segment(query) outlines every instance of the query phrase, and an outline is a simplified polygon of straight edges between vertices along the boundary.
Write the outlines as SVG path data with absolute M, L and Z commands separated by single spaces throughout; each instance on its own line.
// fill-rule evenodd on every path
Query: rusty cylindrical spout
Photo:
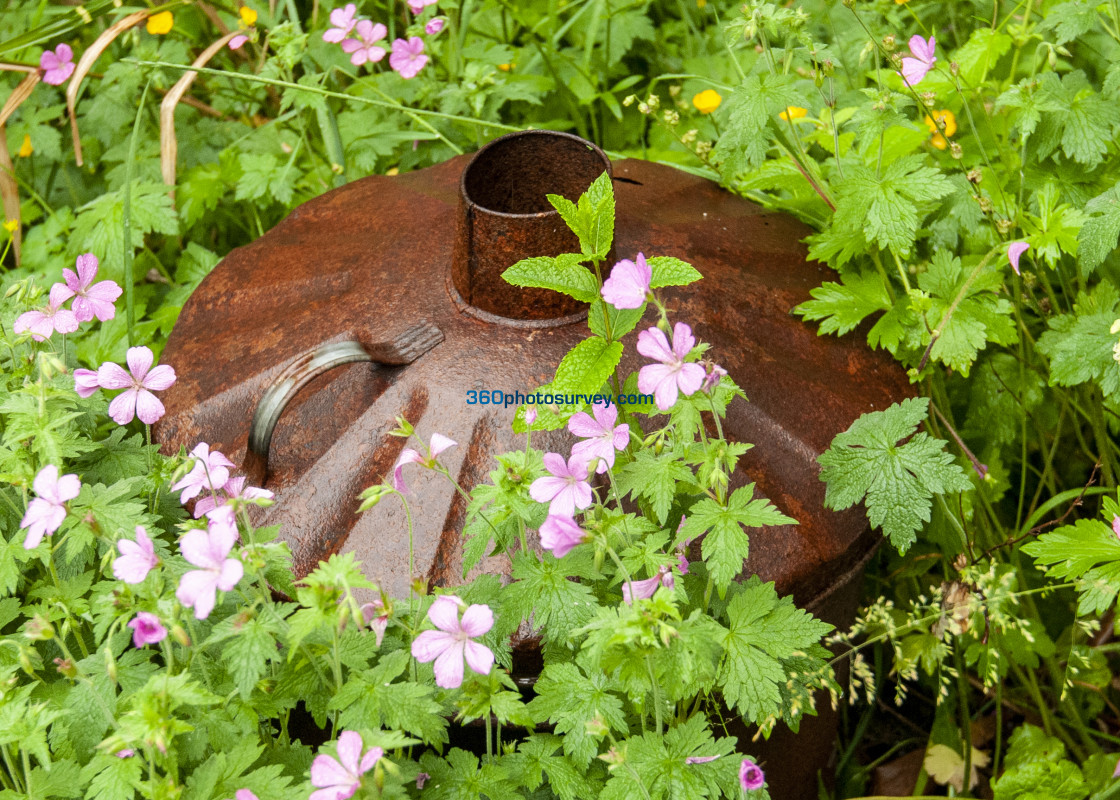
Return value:
M 548 289 L 514 287 L 501 278 L 503 271 L 521 259 L 579 251 L 579 241 L 547 199 L 547 194 L 559 194 L 574 202 L 604 171 L 611 175 L 611 163 L 601 149 L 576 135 L 551 131 L 533 130 L 510 134 L 490 142 L 477 153 L 461 175 L 457 227 L 452 266 L 452 285 L 465 306 L 501 317 L 523 320 L 553 320 L 582 312 L 583 303 Z

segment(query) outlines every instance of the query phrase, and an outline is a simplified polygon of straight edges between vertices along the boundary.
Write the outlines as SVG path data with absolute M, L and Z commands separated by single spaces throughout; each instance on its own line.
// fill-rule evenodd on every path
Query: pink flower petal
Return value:
M 449 633 L 458 633 L 461 629 L 459 621 L 460 606 L 449 595 L 438 596 L 428 611 L 428 618 L 439 630 Z
M 150 348 L 143 346 L 129 348 L 126 354 L 126 362 L 134 380 L 139 383 L 143 384 L 146 376 L 154 361 L 154 356 Z
M 337 746 L 338 760 L 344 769 L 353 776 L 359 775 L 359 762 L 363 745 L 362 737 L 355 731 L 344 731 L 338 738 Z
M 464 641 L 456 641 L 448 647 L 436 658 L 434 663 L 435 681 L 438 686 L 451 689 L 460 687 L 462 683 L 464 674 Z
M 216 583 L 217 588 L 223 591 L 232 591 L 243 576 L 244 572 L 244 567 L 241 561 L 233 558 L 224 561 L 221 570 L 220 575 Z
M 657 328 L 650 328 L 639 333 L 636 348 L 640 354 L 664 363 L 677 360 L 663 331 Z
M 492 610 L 486 604 L 473 604 L 464 611 L 461 622 L 461 630 L 474 639 L 490 631 L 494 622 Z
M 317 787 L 326 788 L 355 783 L 355 776 L 350 774 L 335 758 L 325 754 L 320 754 L 313 760 L 310 771 L 310 776 L 312 784 Z
M 380 747 L 373 747 L 368 750 L 362 758 L 359 767 L 359 773 L 362 774 L 369 771 L 382 757 L 385 751 Z
M 674 327 L 673 338 L 673 353 L 676 360 L 683 360 L 689 353 L 695 345 L 696 341 L 692 333 L 690 326 L 682 322 L 678 322 Z
M 153 394 L 146 389 L 137 389 L 136 406 L 136 413 L 142 422 L 148 424 L 152 424 L 159 420 L 165 413 L 165 409 L 161 401 Z
M 193 570 L 185 573 L 180 580 L 180 584 L 176 591 L 176 597 L 183 606 L 193 608 L 195 619 L 206 619 L 213 609 L 216 601 L 216 587 L 218 576 L 215 572 L 208 570 Z
M 704 382 L 706 375 L 706 371 L 700 364 L 694 363 L 687 363 L 682 365 L 678 373 L 677 380 L 677 384 L 682 393 L 688 396 L 698 391 Z
M 1017 274 L 1021 274 L 1019 264 L 1022 254 L 1028 250 L 1030 246 L 1028 243 L 1020 241 L 1014 242 L 1009 245 L 1007 254 L 1009 262 Z
M 75 385 L 75 390 L 80 398 L 88 398 L 100 388 L 97 371 L 85 369 L 76 369 L 73 374 Z
M 482 675 L 489 675 L 494 662 L 494 654 L 489 648 L 477 642 L 471 641 L 465 642 L 464 653 L 466 661 L 469 667 L 475 672 Z
M 116 364 L 111 362 L 106 362 L 101 365 L 98 370 L 98 379 L 101 387 L 108 390 L 112 390 L 125 389 L 133 386 L 133 379 L 123 368 Z
M 431 457 L 436 457 L 451 447 L 457 446 L 457 442 L 439 433 L 433 433 L 430 442 Z
M 426 630 L 417 635 L 412 644 L 411 653 L 419 662 L 424 663 L 432 661 L 455 643 L 454 635 L 442 631 Z
M 134 388 L 126 391 L 112 400 L 108 409 L 109 416 L 120 425 L 125 425 L 131 422 L 135 415 L 138 390 Z

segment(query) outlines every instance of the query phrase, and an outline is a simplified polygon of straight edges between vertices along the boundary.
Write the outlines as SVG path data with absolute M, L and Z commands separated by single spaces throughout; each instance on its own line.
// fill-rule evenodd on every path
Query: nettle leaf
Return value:
M 834 510 L 844 510 L 865 499 L 871 526 L 880 527 L 901 554 L 908 550 L 923 522 L 929 522 L 932 495 L 971 489 L 971 482 L 950 453 L 944 451 L 946 442 L 915 431 L 928 414 L 928 398 L 909 398 L 883 411 L 864 414 L 844 432 L 835 437 L 829 449 L 817 459 L 822 466 L 820 477 L 826 484 L 825 506 Z M 904 445 L 898 442 L 909 437 Z
M 1097 382 L 1107 397 L 1113 400 L 1120 399 L 1120 365 L 1114 358 L 1113 350 L 1118 337 L 1110 332 L 1111 326 L 1118 316 L 1117 305 L 1120 301 L 1120 293 L 1114 285 L 1107 281 L 1099 284 L 1089 293 L 1079 293 L 1073 313 L 1052 317 L 1048 322 L 1050 329 L 1038 339 L 1038 350 L 1050 360 L 1050 386 L 1072 386 L 1091 381 Z
M 994 265 L 988 265 L 974 277 L 962 265 L 959 259 L 946 251 L 937 251 L 927 271 L 918 276 L 918 286 L 930 293 L 932 302 L 926 316 L 934 332 L 939 334 L 930 351 L 931 360 L 938 361 L 967 376 L 978 353 L 989 341 L 1008 346 L 1018 339 L 1012 316 L 1012 304 L 1007 300 L 996 296 L 994 292 L 1002 286 L 1002 278 Z M 927 334 L 927 343 L 933 334 Z
M 1079 606 L 1079 614 L 1102 614 L 1114 604 L 1120 582 L 1120 543 L 1110 526 L 1099 520 L 1081 519 L 1075 523 L 1041 535 L 1035 540 L 1023 546 L 1023 551 L 1032 556 L 1049 577 L 1064 580 L 1076 579 L 1083 582 Z
M 681 286 L 688 285 L 702 278 L 701 274 L 690 264 L 674 257 L 660 256 L 646 259 L 647 263 L 651 269 L 650 288 L 660 288 L 668 286 Z
M 773 583 L 764 583 L 755 575 L 733 597 L 727 608 L 728 632 L 723 643 L 726 655 L 721 667 L 719 679 L 725 699 L 746 718 L 758 724 L 782 713 L 782 690 L 788 679 L 788 670 L 783 662 L 790 659 L 803 658 L 805 651 L 811 651 L 833 627 L 795 606 L 791 598 L 778 596 Z M 817 655 L 815 668 L 823 668 L 825 662 Z
M 1089 216 L 1078 234 L 1078 256 L 1083 276 L 1087 276 L 1104 262 L 1107 257 L 1117 248 L 1117 241 L 1120 236 L 1120 182 L 1109 190 L 1091 199 L 1084 208 Z
M 535 553 L 520 551 L 513 558 L 512 578 L 517 582 L 507 597 L 510 611 L 521 621 L 530 621 L 534 629 L 541 632 L 545 641 L 559 644 L 565 642 L 572 630 L 587 623 L 598 608 L 598 604 L 587 583 L 568 580 L 572 577 L 591 578 L 590 570 L 579 558 L 569 557 L 559 560 L 546 553 L 541 561 Z
M 702 555 L 713 580 L 722 595 L 735 577 L 741 573 L 749 552 L 749 539 L 742 527 L 797 524 L 795 520 L 783 514 L 766 499 L 753 499 L 754 483 L 735 490 L 728 499 L 725 507 L 710 498 L 703 498 L 688 509 L 686 522 L 677 534 L 675 545 L 703 536 Z
M 503 279 L 514 286 L 550 289 L 570 296 L 582 302 L 594 302 L 599 297 L 599 285 L 596 276 L 580 263 L 585 257 L 579 254 L 563 254 L 555 258 L 549 257 L 537 257 L 520 260 L 502 273 Z
M 876 312 L 890 310 L 892 303 L 882 279 L 877 273 L 852 271 L 841 275 L 841 283 L 828 282 L 810 291 L 812 299 L 797 306 L 794 311 L 809 321 L 823 320 L 818 333 L 843 335 L 854 329 L 867 317 Z
M 606 674 L 597 670 L 590 676 L 586 676 L 575 663 L 552 663 L 545 667 L 534 688 L 536 695 L 528 707 L 537 722 L 553 722 L 557 734 L 562 734 L 564 751 L 582 769 L 586 769 L 599 749 L 598 739 L 588 730 L 587 723 L 598 720 L 612 730 L 624 733 L 628 731 L 621 699 L 611 692 Z

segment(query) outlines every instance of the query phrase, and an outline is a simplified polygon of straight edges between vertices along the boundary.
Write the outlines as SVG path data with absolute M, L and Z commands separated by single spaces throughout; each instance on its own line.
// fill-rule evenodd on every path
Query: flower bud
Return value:
M 37 613 L 33 618 L 26 623 L 25 628 L 25 635 L 32 641 L 45 641 L 55 637 L 55 630 L 48 619 Z
M 955 141 L 951 142 L 949 147 L 950 153 L 953 158 L 958 160 L 962 158 L 963 154 L 963 150 L 960 144 Z
M 177 624 L 172 627 L 170 632 L 173 638 L 183 647 L 189 647 L 191 643 L 190 637 L 182 626 Z
M 116 662 L 110 649 L 107 646 L 104 651 L 106 666 L 106 672 L 111 682 L 115 685 L 118 683 L 118 672 Z
M 966 175 L 968 181 L 974 184 L 978 184 L 981 182 L 983 177 L 982 172 L 979 168 L 972 168 Z
M 585 723 L 585 730 L 588 735 L 597 738 L 601 738 L 606 735 L 609 731 L 608 727 L 600 715 L 596 714 L 593 718 Z
M 56 666 L 56 670 L 62 675 L 73 680 L 77 675 L 77 669 L 73 662 L 67 658 L 56 657 L 53 661 Z

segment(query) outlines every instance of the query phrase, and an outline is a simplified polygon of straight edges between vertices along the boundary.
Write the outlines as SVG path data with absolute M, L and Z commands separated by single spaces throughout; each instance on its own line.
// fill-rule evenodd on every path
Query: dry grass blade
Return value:
M 20 221 L 20 204 L 18 192 L 18 184 L 15 177 L 13 164 L 7 145 L 6 130 L 4 124 L 0 121 L 0 197 L 3 207 L 3 219 Z M 21 260 L 21 228 L 18 224 L 12 234 L 12 247 L 17 267 Z
M 117 21 L 103 32 L 83 53 L 66 89 L 66 100 L 71 126 L 74 150 L 77 165 L 81 166 L 83 161 L 75 109 L 80 84 L 104 50 L 122 33 L 143 21 L 153 12 L 149 10 L 135 12 Z
M 197 72 L 188 71 L 184 73 L 162 100 L 160 110 L 160 140 L 161 172 L 165 185 L 174 186 L 176 181 L 177 142 L 174 124 L 174 112 L 178 103 L 197 77 Z M 234 37 L 243 33 L 239 30 L 233 30 L 221 37 L 204 50 L 192 63 L 192 67 L 204 67 L 214 55 L 224 48 Z
M 27 74 L 25 78 L 17 85 L 0 110 L 0 126 L 4 125 L 17 108 L 29 97 L 34 88 L 40 80 L 40 74 L 37 70 Z

